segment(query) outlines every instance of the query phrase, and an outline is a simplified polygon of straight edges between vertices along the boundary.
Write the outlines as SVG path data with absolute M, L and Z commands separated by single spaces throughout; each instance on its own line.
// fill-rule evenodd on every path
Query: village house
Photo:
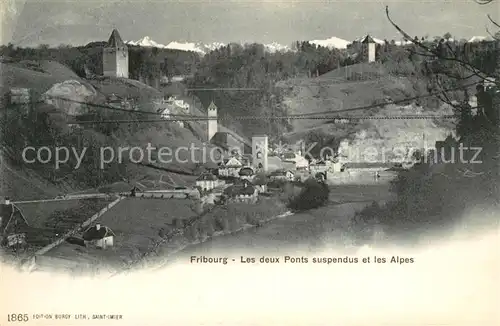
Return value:
M 127 46 L 116 29 L 114 29 L 111 34 L 107 44 L 103 49 L 103 75 L 108 77 L 129 78 L 129 55 Z
M 229 187 L 224 190 L 224 194 L 227 198 L 229 202 L 245 203 L 249 203 L 253 204 L 257 202 L 258 198 L 258 191 L 257 187 L 247 180 L 242 180 L 242 182 L 233 185 Z
M 111 229 L 106 226 L 101 226 L 100 224 L 96 224 L 96 225 L 89 228 L 85 231 L 82 237 L 86 246 L 90 245 L 98 248 L 105 249 L 113 246 L 114 238 L 115 234 Z
M 295 169 L 303 171 L 308 169 L 309 165 L 309 161 L 299 153 L 292 152 L 288 152 L 283 154 L 281 158 L 283 162 L 291 162 L 295 165 Z
M 219 180 L 215 175 L 208 173 L 204 173 L 198 177 L 196 181 L 196 186 L 201 188 L 204 191 L 209 191 L 218 187 L 222 185 L 224 181 L 223 180 Z
M 0 242 L 2 246 L 12 247 L 13 246 L 23 244 L 26 242 L 26 233 L 29 226 L 28 222 L 22 213 L 17 207 L 16 205 L 12 204 L 8 198 L 4 198 L 6 199 L 2 199 L 0 206 Z
M 429 159 L 431 164 L 436 164 L 449 163 L 453 161 L 458 159 L 458 150 L 459 142 L 452 137 L 452 135 L 448 135 L 444 141 L 435 141 L 435 149 Z
M 271 173 L 269 178 L 273 181 L 275 180 L 292 181 L 293 181 L 295 177 L 295 173 L 293 171 L 289 170 L 278 170 Z
M 250 154 L 243 154 L 240 159 L 241 163 L 246 166 L 251 166 L 253 162 L 252 159 L 252 155 Z
M 233 155 L 233 151 L 236 150 L 241 155 L 248 153 L 252 153 L 252 144 L 246 139 L 235 132 L 223 126 L 218 124 L 218 109 L 214 102 L 211 102 L 207 109 L 207 118 L 209 118 L 207 125 L 207 141 L 224 151 L 224 156 Z
M 26 115 L 30 109 L 30 104 L 33 99 L 33 95 L 31 90 L 27 88 L 11 88 L 3 94 L 2 97 L 2 104 L 9 105 L 17 105 L 19 109 L 23 111 Z
M 250 181 L 251 181 L 254 179 L 255 175 L 255 171 L 252 167 L 248 166 L 245 166 L 241 168 L 238 173 L 240 178 L 240 179 L 244 179 Z
M 326 177 L 327 171 L 329 170 L 329 166 L 326 161 L 321 160 L 319 161 L 314 161 L 310 164 L 309 169 L 309 170 L 312 175 L 316 175 L 319 173 L 324 174 L 326 179 Z
M 239 177 L 239 172 L 243 165 L 236 157 L 231 157 L 230 159 L 226 159 L 222 162 L 220 163 L 218 172 L 219 176 L 226 177 Z

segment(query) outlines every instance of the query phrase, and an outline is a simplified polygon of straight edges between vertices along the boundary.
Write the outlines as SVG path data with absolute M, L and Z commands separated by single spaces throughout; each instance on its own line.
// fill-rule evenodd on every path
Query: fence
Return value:
M 82 229 L 85 228 L 108 211 L 126 197 L 119 197 L 114 201 L 109 204 L 104 208 L 76 227 L 66 233 L 60 238 L 54 242 L 35 252 L 34 257 L 39 256 L 44 254 L 55 247 L 61 244 L 69 237 L 75 234 Z

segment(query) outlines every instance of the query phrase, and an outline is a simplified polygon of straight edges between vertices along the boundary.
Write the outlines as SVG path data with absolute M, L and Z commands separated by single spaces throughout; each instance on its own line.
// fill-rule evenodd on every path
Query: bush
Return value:
M 216 232 L 220 231 L 224 231 L 225 229 L 224 219 L 222 217 L 218 217 L 214 219 L 215 225 L 215 230 Z
M 245 212 L 245 223 L 253 225 L 257 225 L 260 223 L 259 220 L 259 216 L 254 212 Z
M 197 223 L 194 223 L 188 227 L 186 231 L 187 234 L 186 235 L 187 238 L 190 242 L 198 240 L 199 236 L 199 232 Z
M 213 236 L 213 235 L 215 231 L 214 222 L 212 220 L 208 220 L 208 219 L 203 222 L 203 226 L 205 229 L 205 233 L 206 231 L 207 236 Z
M 230 226 L 229 219 L 227 217 L 223 217 L 221 220 L 222 227 L 222 231 L 225 232 L 229 232 L 230 230 Z
M 184 227 L 184 221 L 182 219 L 178 218 L 173 218 L 172 220 L 172 224 L 176 229 L 180 229 Z
M 268 188 L 278 188 L 283 189 L 287 183 L 287 181 L 286 180 L 278 179 L 274 179 L 270 181 L 269 181 L 267 185 L 268 185 Z
M 289 208 L 295 211 L 300 211 L 312 209 L 320 207 L 326 204 L 328 200 L 329 196 L 329 190 L 328 186 L 324 183 L 318 182 L 311 179 L 306 182 L 303 189 L 299 195 L 293 198 L 289 201 L 288 208 Z
M 199 223 L 195 223 L 197 231 L 198 231 L 198 235 L 200 239 L 202 241 L 208 237 L 207 226 L 207 224 L 203 222 L 200 221 Z

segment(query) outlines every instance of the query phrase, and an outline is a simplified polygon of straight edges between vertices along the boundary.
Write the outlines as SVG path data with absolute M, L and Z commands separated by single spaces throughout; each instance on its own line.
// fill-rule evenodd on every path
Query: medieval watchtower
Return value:
M 107 44 L 103 50 L 103 76 L 115 77 L 128 78 L 129 74 L 128 70 L 129 66 L 128 48 L 124 42 L 116 29 L 114 29 L 111 34 L 111 35 Z
M 368 35 L 361 41 L 363 57 L 363 61 L 368 62 L 374 62 L 376 59 L 376 43 L 373 38 L 369 35 Z

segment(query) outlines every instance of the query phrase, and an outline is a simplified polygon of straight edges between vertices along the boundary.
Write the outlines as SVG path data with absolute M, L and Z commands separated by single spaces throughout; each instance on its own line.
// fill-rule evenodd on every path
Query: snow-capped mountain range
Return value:
M 203 55 L 209 52 L 227 45 L 226 43 L 216 42 L 209 43 L 179 42 L 175 41 L 171 42 L 166 45 L 158 43 L 151 39 L 148 35 L 137 41 L 126 41 L 127 44 L 145 47 L 153 47 L 186 51 L 192 51 Z M 353 41 L 349 41 L 336 37 L 332 37 L 324 40 L 312 40 L 308 42 L 316 45 L 330 48 L 345 49 Z M 264 44 L 265 50 L 271 53 L 291 51 L 295 50 L 288 46 L 275 42 L 268 44 Z M 468 40 L 468 42 L 473 42 L 490 41 L 494 39 L 489 36 L 475 36 Z M 379 44 L 385 44 L 384 40 L 379 39 L 372 37 L 375 42 Z M 400 45 L 409 43 L 411 42 L 402 40 L 400 41 L 396 41 L 396 45 Z M 361 41 L 365 36 L 353 40 L 356 41 Z
M 205 54 L 216 49 L 226 46 L 227 44 L 219 42 L 214 42 L 206 44 L 198 42 L 199 43 L 189 42 L 179 42 L 175 41 L 171 42 L 166 45 L 158 43 L 153 40 L 148 36 L 147 36 L 137 41 L 126 41 L 126 43 L 132 45 L 136 45 L 146 47 L 153 47 L 186 51 L 191 51 L 196 52 L 201 54 Z M 290 50 L 290 47 L 279 44 L 279 43 L 274 42 L 272 43 L 264 45 L 267 51 L 269 52 L 286 51 Z

